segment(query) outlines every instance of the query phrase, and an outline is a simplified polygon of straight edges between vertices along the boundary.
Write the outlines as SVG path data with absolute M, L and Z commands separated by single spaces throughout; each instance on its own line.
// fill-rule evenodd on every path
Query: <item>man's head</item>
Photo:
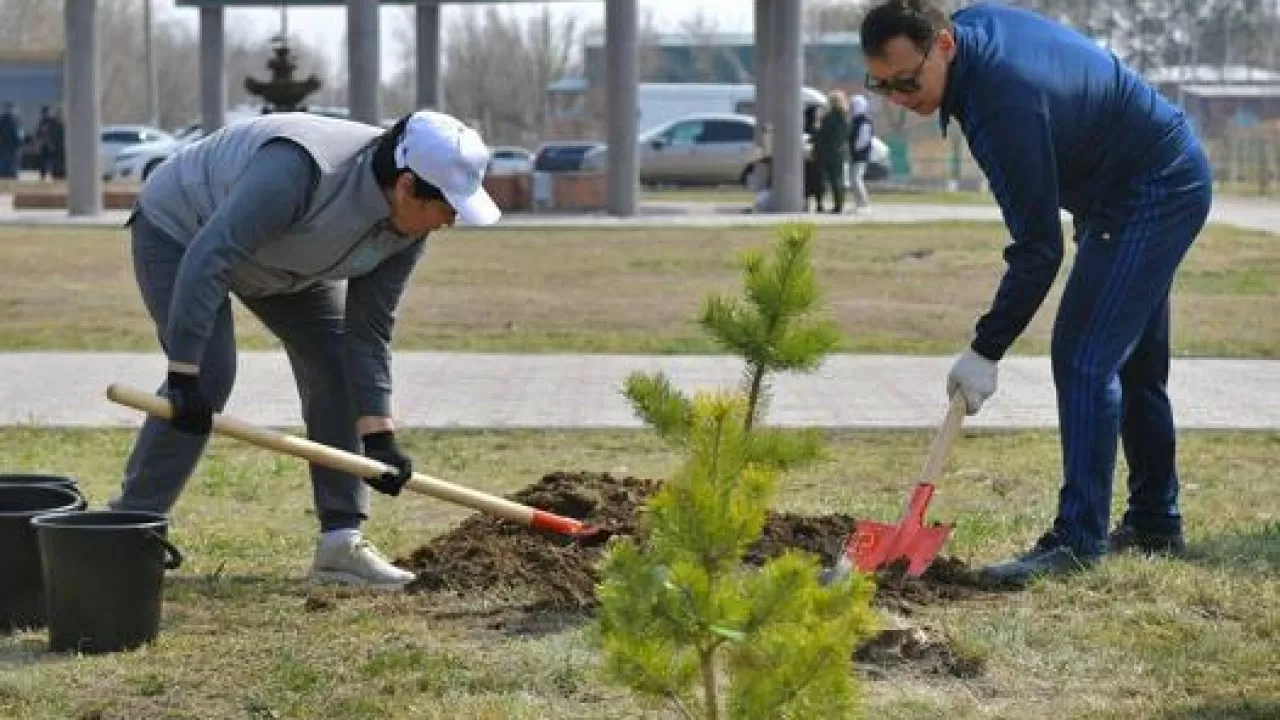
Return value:
M 401 119 L 380 138 L 373 160 L 373 171 L 379 184 L 385 191 L 390 209 L 389 220 L 397 231 L 408 236 L 416 236 L 454 224 L 455 218 L 465 225 L 487 225 L 495 223 L 502 214 L 482 186 L 483 176 L 489 161 L 489 150 L 476 132 L 451 116 L 429 111 L 418 111 Z
M 889 101 L 923 115 L 930 115 L 941 106 L 946 86 L 948 69 L 956 51 L 953 26 L 947 14 L 928 0 L 888 0 L 873 8 L 866 16 L 861 27 L 861 44 L 867 65 L 867 89 L 885 96 Z

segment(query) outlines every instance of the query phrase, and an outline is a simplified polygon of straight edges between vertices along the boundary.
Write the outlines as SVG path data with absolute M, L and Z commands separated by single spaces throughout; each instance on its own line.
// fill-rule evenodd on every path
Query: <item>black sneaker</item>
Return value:
M 1181 533 L 1154 533 L 1142 532 L 1128 525 L 1121 525 L 1109 535 L 1109 550 L 1113 553 L 1133 552 L 1153 555 L 1184 556 L 1186 552 L 1185 540 Z
M 983 578 L 989 582 L 1009 587 L 1024 588 L 1034 580 L 1046 577 L 1064 576 L 1085 570 L 1094 566 L 1101 560 L 1101 556 L 1087 556 L 1075 552 L 1052 534 L 1047 534 L 1029 551 L 1012 560 L 983 567 L 981 573 Z

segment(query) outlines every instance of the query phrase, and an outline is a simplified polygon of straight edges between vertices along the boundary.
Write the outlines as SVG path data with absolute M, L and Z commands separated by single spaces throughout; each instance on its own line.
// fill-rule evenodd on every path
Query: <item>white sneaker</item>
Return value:
M 334 540 L 318 539 L 310 577 L 315 582 L 368 587 L 378 589 L 397 590 L 402 588 L 416 577 L 414 573 L 399 568 L 393 565 L 359 534 L 355 533 L 345 538 Z

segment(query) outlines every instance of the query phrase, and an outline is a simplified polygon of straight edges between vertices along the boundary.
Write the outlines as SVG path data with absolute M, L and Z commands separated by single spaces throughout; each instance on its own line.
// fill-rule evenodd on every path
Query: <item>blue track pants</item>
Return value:
M 1127 222 L 1109 229 L 1085 219 L 1077 227 L 1078 250 L 1054 324 L 1051 355 L 1059 412 L 1064 478 L 1054 532 L 1065 544 L 1086 555 L 1105 554 L 1118 438 L 1122 438 L 1129 471 L 1129 500 L 1124 522 L 1144 532 L 1168 533 L 1181 531 L 1175 458 L 1175 427 L 1166 388 L 1170 361 L 1170 290 L 1176 270 L 1207 219 L 1212 193 L 1211 173 L 1202 150 L 1193 139 L 1186 153 L 1165 167 L 1135 179 L 1127 196 L 1110 201 L 1129 210 Z

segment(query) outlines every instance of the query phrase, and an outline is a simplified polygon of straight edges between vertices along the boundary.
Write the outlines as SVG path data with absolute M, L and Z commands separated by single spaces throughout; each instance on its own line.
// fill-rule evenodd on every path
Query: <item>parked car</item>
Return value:
M 143 143 L 122 149 L 117 154 L 113 165 L 105 175 L 106 181 L 144 182 L 154 169 L 177 150 L 203 137 L 203 132 L 197 122 L 174 133 L 172 137 L 152 142 Z
M 605 147 L 603 142 L 591 140 L 564 140 L 544 142 L 536 151 L 533 163 L 533 171 L 538 172 L 570 172 L 584 170 L 583 161 L 586 156 Z
M 203 138 L 205 134 L 200 122 L 196 121 L 176 130 L 168 138 L 136 145 L 123 149 L 117 153 L 115 163 L 104 172 L 104 176 L 107 181 L 144 182 L 154 169 L 176 151 Z M 228 109 L 225 118 L 227 126 L 260 116 L 260 112 L 239 107 Z
M 110 180 L 118 153 L 125 149 L 146 143 L 171 142 L 175 138 L 170 133 L 153 127 L 142 125 L 110 125 L 102 128 L 100 135 L 99 166 L 106 180 Z
M 535 157 L 534 153 L 522 147 L 506 146 L 496 146 L 491 149 L 491 158 L 487 173 L 491 175 L 513 175 L 528 174 L 532 172 L 535 164 Z
M 756 112 L 755 103 L 756 85 L 752 83 L 697 83 L 675 82 L 671 83 L 641 83 L 637 85 L 636 95 L 637 109 L 637 131 L 643 134 L 665 123 L 696 113 L 712 112 L 741 114 L 754 116 Z M 815 106 L 823 108 L 827 107 L 827 95 L 813 87 L 801 87 L 801 103 L 802 107 Z
M 728 184 L 741 182 L 756 155 L 755 120 L 753 116 L 731 113 L 695 113 L 664 123 L 639 136 L 637 149 L 640 181 L 646 184 Z M 587 169 L 602 170 L 608 165 L 607 148 L 602 148 L 591 153 L 585 163 Z
M 698 113 L 668 122 L 639 137 L 638 156 L 640 182 L 647 184 L 744 184 L 759 156 L 755 140 L 755 118 L 749 115 L 716 113 Z M 889 169 L 889 149 L 881 140 L 873 137 L 873 147 L 866 179 L 872 181 L 886 177 Z M 607 148 L 600 148 L 589 155 L 584 162 L 584 169 L 601 171 L 608 165 Z

